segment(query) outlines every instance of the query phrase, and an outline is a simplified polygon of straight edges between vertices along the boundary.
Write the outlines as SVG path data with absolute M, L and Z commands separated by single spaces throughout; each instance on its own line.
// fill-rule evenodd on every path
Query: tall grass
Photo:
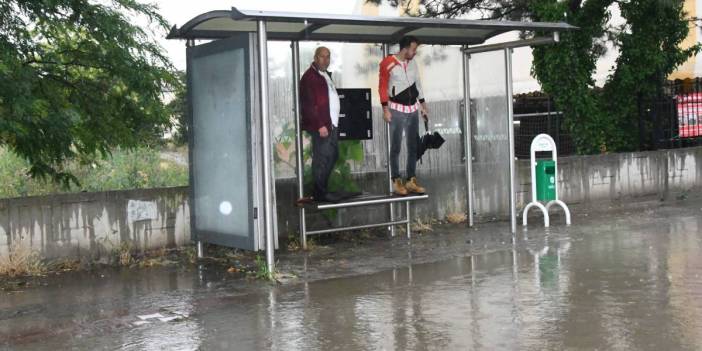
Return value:
M 0 276 L 7 276 L 11 277 L 22 276 L 35 276 L 43 274 L 46 270 L 46 267 L 39 254 L 27 248 L 16 243 L 13 243 L 9 249 L 9 254 L 5 256 L 0 256 Z
M 79 179 L 80 186 L 73 185 L 68 189 L 63 188 L 59 185 L 51 182 L 39 179 L 33 179 L 28 175 L 29 165 L 26 161 L 5 148 L 0 148 L 0 198 L 18 197 L 72 192 L 117 190 L 177 186 L 188 185 L 188 170 L 187 165 L 180 164 L 162 156 L 162 150 L 151 148 L 139 148 L 132 150 L 125 150 L 117 149 L 113 151 L 111 157 L 106 160 L 100 160 L 90 164 L 81 164 L 77 162 L 72 162 L 65 167 Z M 183 156 L 187 153 L 184 149 L 171 150 L 171 154 L 179 154 Z

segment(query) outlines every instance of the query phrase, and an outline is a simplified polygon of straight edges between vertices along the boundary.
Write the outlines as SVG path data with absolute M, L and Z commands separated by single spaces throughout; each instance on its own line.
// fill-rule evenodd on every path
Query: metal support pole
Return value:
M 204 258 L 204 245 L 202 241 L 198 240 L 196 242 L 196 250 L 197 258 L 200 259 Z M 187 39 L 185 44 L 186 48 L 189 48 L 195 46 L 195 41 L 192 39 Z M 193 147 L 192 138 L 192 131 L 191 133 L 189 153 L 189 158 L 191 161 L 193 159 L 192 154 Z M 193 234 L 196 234 L 194 219 L 191 222 L 191 226 L 190 228 Z M 192 116 L 192 103 L 188 102 L 189 109 L 188 113 Z M 192 161 L 189 164 L 189 172 L 192 176 L 193 172 Z M 192 186 L 192 179 L 191 177 L 190 186 L 190 194 L 191 198 L 193 197 Z M 190 70 L 190 63 L 188 63 L 188 70 Z M 191 208 L 191 218 L 193 218 L 192 214 L 193 212 Z M 189 101 L 191 98 L 190 94 L 188 94 Z M 188 78 L 188 85 L 190 85 L 190 82 Z M 192 119 L 188 123 L 192 124 Z
M 303 145 L 303 140 L 301 126 L 301 116 L 299 96 L 300 64 L 299 45 L 299 41 L 292 41 L 292 51 L 293 97 L 293 101 L 295 121 L 296 143 L 296 165 L 298 188 L 298 198 L 304 197 L 304 182 L 303 178 L 304 172 Z M 299 222 L 300 242 L 303 249 L 307 249 L 306 238 L 306 211 L 304 207 L 299 208 Z
M 515 195 L 516 190 L 515 179 L 515 175 L 516 171 L 515 166 L 515 147 L 513 117 L 513 95 L 512 66 L 512 48 L 505 48 L 506 87 L 508 120 L 509 159 L 509 174 L 510 180 L 509 193 L 511 232 L 516 234 L 516 200 Z
M 264 231 L 266 238 L 266 257 L 269 274 L 274 271 L 274 241 L 273 212 L 275 209 L 271 206 L 272 202 L 273 186 L 271 178 L 271 156 L 270 133 L 269 116 L 268 99 L 267 32 L 265 21 L 260 20 L 257 25 L 258 35 L 259 65 L 260 93 L 261 128 L 263 157 L 262 163 L 263 173 L 263 185 L 264 227 Z
M 204 258 L 204 246 L 202 241 L 197 241 L 197 258 L 200 259 Z
M 390 126 L 386 121 L 385 125 L 386 135 L 386 144 L 387 166 L 387 175 L 390 194 L 393 190 L 391 168 L 390 163 L 390 153 L 391 143 Z M 389 44 L 385 43 L 382 46 L 383 59 L 389 55 Z M 391 223 L 394 220 L 395 215 L 393 202 L 389 204 L 390 219 Z M 390 225 L 389 229 L 392 237 L 396 236 L 395 235 L 395 227 Z
M 473 197 L 472 162 L 472 129 L 471 120 L 470 89 L 470 61 L 470 55 L 463 53 L 462 58 L 463 59 L 464 99 L 463 103 L 464 107 L 464 122 L 465 128 L 464 143 L 466 182 L 466 194 L 468 201 L 467 205 L 468 215 L 468 224 L 471 228 L 474 224 L 474 206 Z

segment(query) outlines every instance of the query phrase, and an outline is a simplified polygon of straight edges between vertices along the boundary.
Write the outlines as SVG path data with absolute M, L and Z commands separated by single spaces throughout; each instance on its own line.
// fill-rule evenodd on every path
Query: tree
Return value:
M 169 61 L 153 38 L 168 29 L 167 22 L 158 14 L 155 6 L 142 4 L 133 0 L 94 1 L 86 0 L 5 0 L 0 3 L 0 146 L 5 146 L 31 163 L 30 173 L 33 177 L 50 178 L 67 186 L 78 180 L 63 168 L 68 160 L 90 161 L 98 157 L 107 157 L 113 147 L 131 148 L 153 138 L 169 126 L 169 112 L 162 99 L 164 92 L 174 90 L 180 84 Z M 134 25 L 135 20 L 145 22 L 144 26 Z
M 650 97 L 665 78 L 686 60 L 700 50 L 700 44 L 684 50 L 680 45 L 688 33 L 691 20 L 683 10 L 682 0 L 491 0 L 418 0 L 419 10 L 414 15 L 432 17 L 453 17 L 478 14 L 484 19 L 500 19 L 546 21 L 565 21 L 581 28 L 577 31 L 562 33 L 560 44 L 534 47 L 532 72 L 546 93 L 554 97 L 557 104 L 567 114 L 566 125 L 574 139 L 580 153 L 629 150 L 636 147 L 638 134 L 636 101 L 638 97 Z M 602 89 L 596 89 L 593 77 L 597 61 L 606 51 L 605 44 L 608 40 L 621 52 L 613 72 Z M 613 6 L 618 6 L 626 23 L 620 27 L 612 27 L 609 23 Z M 377 4 L 386 2 L 394 6 L 410 6 L 412 0 L 366 0 Z
M 529 16 L 529 0 L 366 0 L 367 2 L 376 4 L 387 3 L 394 7 L 403 7 L 406 13 L 417 16 L 428 17 L 455 18 L 464 15 L 478 15 L 483 19 L 501 19 L 518 20 Z M 419 5 L 416 9 L 413 5 Z
M 607 151 L 629 151 L 637 148 L 639 134 L 638 123 L 637 98 L 653 96 L 666 78 L 681 64 L 700 50 L 700 44 L 684 50 L 680 45 L 687 35 L 690 21 L 683 9 L 683 1 L 637 0 L 622 1 L 604 0 L 573 0 L 563 3 L 553 0 L 536 0 L 532 5 L 535 20 L 555 21 L 568 19 L 572 24 L 580 27 L 579 31 L 564 34 L 560 45 L 534 48 L 533 71 L 545 91 L 552 95 L 569 117 L 566 122 L 581 153 L 593 153 Z M 594 89 L 592 78 L 596 61 L 604 52 L 603 39 L 610 40 L 620 53 L 603 89 Z M 608 27 L 611 6 L 618 6 L 625 23 L 619 27 Z
M 683 11 L 683 1 L 641 0 L 631 0 L 618 4 L 627 23 L 616 31 L 614 40 L 621 53 L 616 62 L 616 70 L 609 78 L 604 88 L 603 105 L 606 111 L 611 111 L 611 115 L 615 116 L 616 129 L 619 133 L 613 141 L 616 149 L 629 149 L 638 142 L 638 116 L 637 97 L 651 98 L 657 95 L 663 81 L 680 65 L 700 50 L 700 43 L 688 49 L 681 49 L 679 45 L 687 37 L 690 23 Z
M 184 145 L 189 143 L 189 134 L 187 100 L 186 79 L 187 79 L 186 72 L 182 71 L 178 71 L 177 74 L 180 83 L 176 88 L 173 94 L 172 100 L 167 105 L 171 117 L 171 121 L 175 122 L 173 137 L 173 141 L 178 145 Z
M 541 85 L 543 91 L 553 96 L 558 107 L 565 112 L 566 117 L 565 124 L 576 144 L 580 153 L 589 154 L 599 152 L 607 148 L 608 141 L 612 139 L 614 124 L 610 122 L 603 111 L 593 77 L 597 61 L 606 51 L 603 38 L 607 38 L 607 24 L 611 15 L 609 9 L 614 0 L 589 0 L 584 2 L 577 0 L 562 2 L 550 0 L 537 0 L 530 6 L 533 10 L 532 17 L 537 21 L 566 21 L 578 27 L 577 31 L 562 33 L 560 43 L 556 45 L 534 47 L 532 72 Z

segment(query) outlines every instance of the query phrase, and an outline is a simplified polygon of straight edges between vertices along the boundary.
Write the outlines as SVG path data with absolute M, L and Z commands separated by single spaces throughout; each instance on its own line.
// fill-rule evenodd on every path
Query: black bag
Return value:
M 439 149 L 445 140 L 438 132 L 430 133 L 427 120 L 424 121 L 425 130 L 425 134 L 421 136 L 417 134 L 417 160 L 421 160 L 421 158 L 427 149 Z

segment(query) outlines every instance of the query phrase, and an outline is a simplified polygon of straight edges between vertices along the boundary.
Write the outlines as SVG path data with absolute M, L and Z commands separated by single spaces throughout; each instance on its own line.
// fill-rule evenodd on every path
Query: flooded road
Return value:
M 355 253 L 359 266 L 363 262 L 385 262 L 389 268 L 379 263 L 374 273 L 311 281 L 273 284 L 230 278 L 220 271 L 152 269 L 75 274 L 61 284 L 0 296 L 0 349 L 17 350 L 270 350 L 557 350 L 570 349 L 631 350 L 702 350 L 702 201 L 674 205 L 645 207 L 586 216 L 575 214 L 573 227 L 557 225 L 549 229 L 534 227 L 513 237 L 504 232 L 507 223 L 481 225 L 478 231 L 461 228 L 436 228 L 437 233 L 413 239 L 412 245 L 399 238 L 387 240 L 393 252 L 380 259 L 375 251 Z M 297 270 L 312 269 L 323 260 L 305 262 Z M 445 257 L 430 263 L 417 263 L 417 257 Z

